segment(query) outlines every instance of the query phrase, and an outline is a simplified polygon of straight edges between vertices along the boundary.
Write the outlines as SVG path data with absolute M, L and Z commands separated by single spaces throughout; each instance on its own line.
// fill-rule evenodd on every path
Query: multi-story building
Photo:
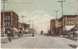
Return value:
M 12 27 L 18 28 L 18 15 L 13 11 L 4 11 L 6 12 L 1 12 L 1 32 L 4 32 L 9 29 L 14 28 Z
M 64 16 L 59 19 L 55 20 L 53 20 L 55 19 L 51 20 L 50 24 L 50 28 L 51 34 L 53 32 L 55 34 L 62 34 L 65 26 L 73 26 L 73 25 L 78 27 L 78 15 L 62 15 Z
M 54 35 L 58 34 L 58 30 L 61 31 L 61 30 L 57 28 L 61 28 L 61 23 L 58 19 L 54 19 L 50 21 L 50 33 Z
M 62 23 L 64 25 L 62 26 L 71 25 L 77 25 L 78 27 L 78 15 L 65 15 L 59 19 Z

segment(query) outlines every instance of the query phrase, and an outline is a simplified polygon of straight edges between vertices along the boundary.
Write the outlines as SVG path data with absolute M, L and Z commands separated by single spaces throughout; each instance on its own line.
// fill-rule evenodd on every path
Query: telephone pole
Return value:
M 56 10 L 56 19 L 57 21 L 58 14 L 58 10 Z
M 23 20 L 24 16 L 20 17 L 22 18 L 22 23 L 24 23 Z
M 65 0 L 62 0 L 57 2 L 61 3 L 61 7 L 62 13 L 61 12 L 62 15 L 61 16 L 62 18 L 64 14 L 63 7 Z M 65 22 L 64 18 L 62 21 L 62 34 L 64 29 L 65 24 L 64 20 Z
M 58 1 L 60 4 L 61 2 L 61 5 L 62 15 L 63 17 L 63 7 L 65 0 L 60 0 L 62 1 Z
M 23 22 L 24 24 L 23 20 L 24 16 L 21 17 L 22 21 L 22 30 L 24 30 L 24 29 Z
M 5 11 L 5 4 L 6 0 L 2 0 L 2 11 Z
M 56 36 L 58 31 L 57 30 L 58 18 L 57 19 L 58 14 L 58 10 L 56 10 L 56 15 L 55 26 L 56 30 L 55 28 L 55 32 Z
M 1 10 L 3 13 L 3 27 L 2 32 L 5 32 L 6 31 L 5 26 L 4 20 L 5 14 L 4 15 L 5 9 L 7 7 L 5 7 L 8 0 L 1 0 L 2 5 L 2 9 Z
M 56 12 L 56 16 L 55 23 L 55 27 L 57 27 L 57 21 L 58 17 L 57 19 L 58 15 L 58 10 L 54 11 Z

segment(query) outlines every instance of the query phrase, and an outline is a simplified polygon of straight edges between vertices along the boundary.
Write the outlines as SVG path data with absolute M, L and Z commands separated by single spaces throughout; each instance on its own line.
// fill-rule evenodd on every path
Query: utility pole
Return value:
M 56 10 L 56 19 L 57 21 L 58 11 L 58 10 Z
M 56 10 L 56 15 L 55 26 L 57 26 L 57 21 L 58 17 L 57 19 L 58 14 L 58 10 Z
M 31 25 L 33 29 L 33 20 L 31 20 Z
M 63 7 L 65 0 L 62 0 L 57 2 L 61 3 L 62 15 L 63 17 Z
M 4 17 L 5 19 L 5 13 L 4 15 L 6 3 L 8 0 L 1 0 L 2 4 L 2 8 L 3 16 L 3 27 L 2 32 L 5 32 L 6 31 L 5 26 Z
M 31 19 L 28 21 L 30 25 L 30 28 L 32 28 L 33 24 L 32 25 L 32 20 Z
M 56 29 L 55 30 L 56 36 L 57 34 L 57 26 L 58 22 L 57 18 L 58 14 L 58 10 L 56 10 L 56 15 L 55 26 Z
M 5 11 L 5 6 L 6 0 L 2 0 L 2 11 Z
M 62 15 L 61 14 L 62 18 L 64 14 L 63 7 L 65 0 L 57 1 L 62 4 L 61 5 Z M 63 21 L 63 26 L 64 24 L 64 19 Z
M 23 24 L 23 20 L 24 16 L 20 17 L 22 18 L 22 22 Z
M 23 21 L 24 16 L 20 17 L 22 18 L 22 30 L 24 30 Z
M 57 1 L 62 4 L 61 5 L 62 15 L 61 14 L 62 18 L 64 14 L 63 11 L 64 13 L 63 8 L 63 7 L 65 0 Z M 62 33 L 65 25 L 64 18 L 62 21 Z

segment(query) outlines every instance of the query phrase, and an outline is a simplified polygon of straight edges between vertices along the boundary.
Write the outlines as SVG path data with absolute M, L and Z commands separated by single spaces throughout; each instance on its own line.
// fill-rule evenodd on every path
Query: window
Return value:
M 11 16 L 5 16 L 4 20 L 10 20 L 11 18 Z
M 11 23 L 9 22 L 5 22 L 5 26 L 7 27 L 11 25 Z
M 5 26 L 9 26 L 9 25 L 11 22 L 11 17 L 9 16 L 5 16 L 4 20 Z

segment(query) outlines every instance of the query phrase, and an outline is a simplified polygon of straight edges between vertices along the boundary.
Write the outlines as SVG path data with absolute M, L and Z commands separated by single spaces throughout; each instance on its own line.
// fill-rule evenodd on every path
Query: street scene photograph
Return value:
M 21 48 L 21 49 L 25 48 L 25 49 L 29 48 L 34 49 L 39 49 L 37 48 L 42 49 L 78 49 L 78 0 L 2 0 L 0 1 L 1 5 L 0 3 L 1 8 L 0 17 L 0 43 L 1 49 L 5 49 L 9 48 L 9 49 L 13 48 L 16 49 Z

